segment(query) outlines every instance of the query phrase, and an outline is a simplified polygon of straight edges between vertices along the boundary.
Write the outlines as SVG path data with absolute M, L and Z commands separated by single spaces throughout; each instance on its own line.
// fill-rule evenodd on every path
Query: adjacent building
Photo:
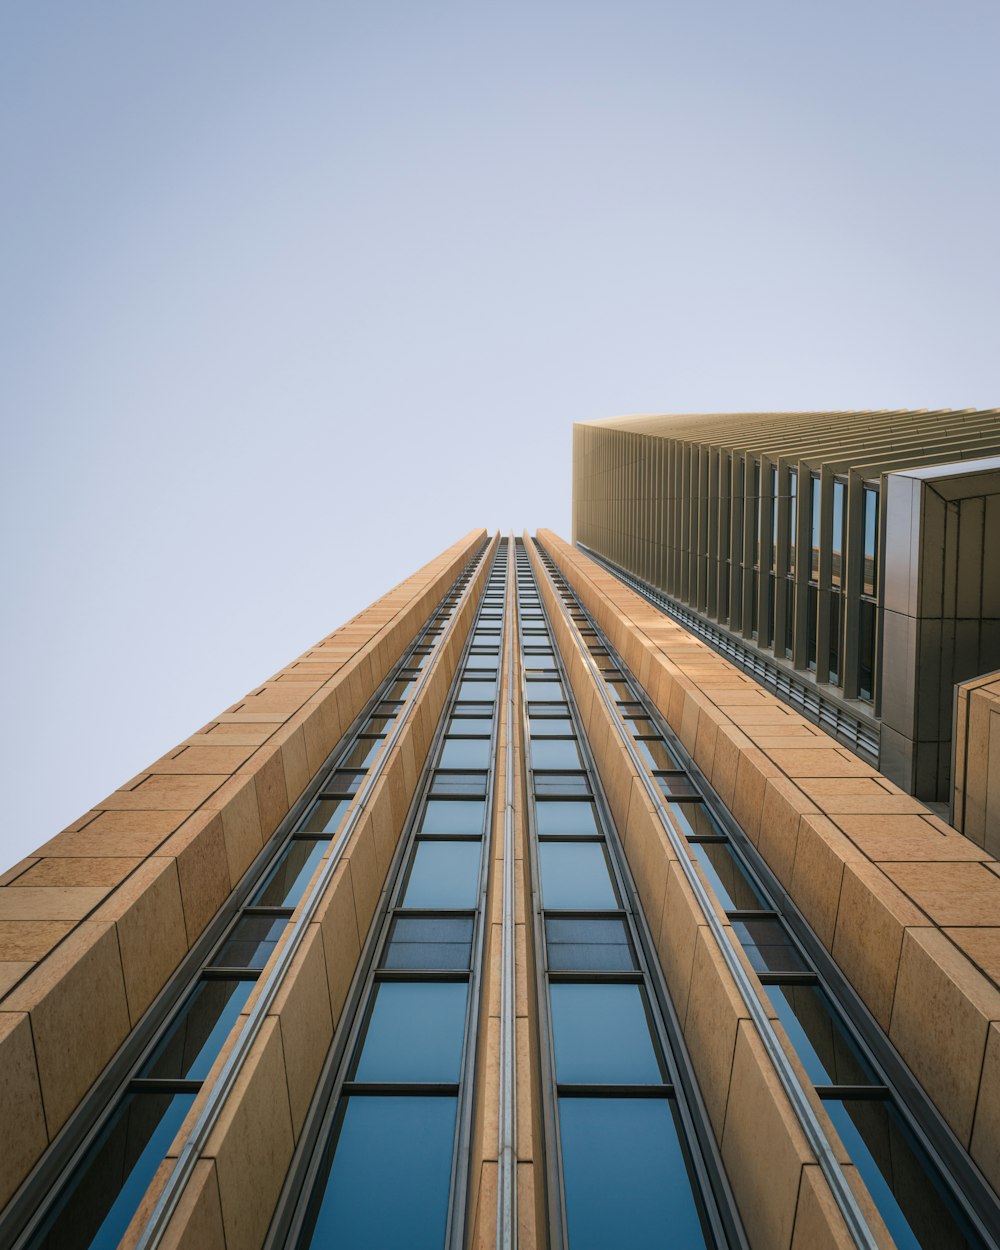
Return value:
M 950 800 L 955 685 L 1000 667 L 1000 565 L 985 556 L 992 536 L 1000 539 L 1000 411 L 947 410 L 643 416 L 585 423 L 574 428 L 573 537 L 585 550 L 606 561 L 705 640 L 920 798 L 944 803 Z
M 988 847 L 961 834 L 837 739 L 603 564 L 549 531 L 517 539 L 475 530 L 223 712 L 0 877 L 0 1239 L 1 1250 L 374 1248 L 545 1247 L 590 1250 L 670 1246 L 766 1249 L 997 1247 L 1000 1227 L 1000 869 Z M 858 572 L 839 571 L 842 597 L 882 584 L 877 544 Z M 817 606 L 832 595 L 833 555 L 818 558 Z M 721 588 L 735 583 L 695 561 L 686 576 Z M 863 474 L 845 507 L 868 515 Z

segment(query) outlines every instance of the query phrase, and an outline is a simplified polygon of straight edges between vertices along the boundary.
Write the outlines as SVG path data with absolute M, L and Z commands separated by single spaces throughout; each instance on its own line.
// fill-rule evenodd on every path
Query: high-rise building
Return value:
M 543 1247 L 595 1250 L 672 1246 L 765 1249 L 997 1247 L 1000 1226 L 1000 866 L 992 856 L 606 568 L 549 531 L 516 539 L 474 531 L 169 752 L 0 878 L 0 1246 L 3 1250 L 376 1248 Z
M 948 802 L 950 797 L 955 685 L 1000 667 L 1000 566 L 983 557 L 991 536 L 1000 537 L 1000 410 L 951 410 L 646 416 L 597 421 L 574 427 L 573 539 L 629 577 L 630 583 L 772 691 L 869 760 L 903 788 L 928 801 Z

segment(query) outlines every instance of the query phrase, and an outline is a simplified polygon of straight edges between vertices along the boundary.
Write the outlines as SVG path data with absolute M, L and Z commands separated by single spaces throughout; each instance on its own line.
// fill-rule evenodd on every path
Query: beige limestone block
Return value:
M 322 930 L 318 922 L 308 926 L 308 931 L 293 959 L 269 1013 L 279 1017 L 293 1132 L 297 1139 L 315 1091 L 317 1080 L 331 1042 L 333 1030 Z
M 730 1089 L 730 1080 L 739 1021 L 747 1017 L 748 1011 L 710 931 L 700 927 L 696 939 L 693 967 L 684 1026 L 684 1033 L 708 1112 L 717 1137 L 721 1139 Z
M 833 945 L 841 896 L 845 863 L 863 860 L 862 854 L 836 827 L 826 816 L 807 813 L 800 816 L 789 893 L 827 949 Z
M 72 887 L 87 886 L 113 887 L 119 885 L 142 861 L 137 858 L 113 857 L 65 857 L 40 859 L 13 883 L 12 888 L 68 886 Z
M 102 913 L 102 919 L 114 920 L 117 927 L 122 966 L 131 1022 L 134 1027 L 187 952 L 188 946 L 176 864 L 172 858 L 154 857 L 145 862 L 109 901 Z
M 0 1153 L 0 1209 L 4 1206 L 47 1145 L 48 1139 L 43 1111 L 30 1022 L 26 1013 L 4 1010 L 0 1014 L 0 1122 L 3 1126 L 3 1149 Z
M 970 1152 L 973 1158 L 995 1190 L 1000 1190 L 1000 1024 L 993 1022 L 990 1027 L 985 1054 L 978 1103 L 975 1115 Z
M 0 921 L 79 921 L 92 912 L 109 893 L 109 886 L 76 886 L 20 887 L 15 884 L 0 889 Z
M 350 862 L 340 862 L 315 912 L 315 919 L 322 931 L 332 1018 L 335 1028 L 352 980 L 355 974 L 360 954 L 360 946 L 351 876 Z
M 939 932 L 932 929 L 909 929 L 904 940 L 889 1035 L 904 1059 L 966 1148 L 970 1142 L 990 1024 L 1000 1019 L 1000 992 Z
M 931 862 L 882 864 L 883 870 L 938 925 L 961 926 L 1000 925 L 1000 879 L 978 863 Z
M 29 1011 L 48 1131 L 51 1137 L 63 1124 L 128 1033 L 130 1025 L 116 926 L 94 919 L 79 926 L 32 974 L 12 991 L 4 1001 L 5 1011 Z
M 273 1213 L 294 1147 L 280 1029 L 276 1018 L 265 1020 L 204 1148 L 204 1157 L 215 1160 L 227 1250 L 258 1250 Z
M 876 866 L 865 861 L 854 861 L 846 864 L 832 952 L 834 958 L 881 1025 L 888 1029 L 891 1014 L 904 931 L 909 927 L 928 924 L 926 918 Z
M 755 1247 L 788 1247 L 791 1243 L 803 1167 L 815 1161 L 761 1042 L 748 1020 L 740 1023 L 732 1069 L 732 1081 L 721 1144 L 723 1159 L 750 1243 Z

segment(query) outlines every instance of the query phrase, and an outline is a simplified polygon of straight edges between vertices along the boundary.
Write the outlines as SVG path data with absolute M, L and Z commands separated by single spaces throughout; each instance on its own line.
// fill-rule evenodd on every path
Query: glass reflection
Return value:
M 610 1247 L 627 1247 L 631 1250 L 659 1250 L 669 1245 L 689 1250 L 706 1245 L 694 1179 L 681 1140 L 673 1099 L 662 1098 L 587 1098 L 565 1097 L 559 1099 L 560 1132 L 569 1239 L 572 1250 L 606 1250 Z
M 476 904 L 480 865 L 481 843 L 477 841 L 419 841 L 410 872 L 402 902 L 403 907 L 446 909 L 473 908 Z
M 637 984 L 561 983 L 550 984 L 550 993 L 557 1079 L 561 1083 L 641 1084 L 660 1083 L 663 1078 L 652 1036 L 643 992 Z
M 542 842 L 538 847 L 542 883 L 543 903 L 546 908 L 569 909 L 615 909 L 619 904 L 611 879 L 605 850 L 600 843 Z
M 457 1100 L 453 1097 L 410 1096 L 354 1096 L 345 1101 L 335 1153 L 311 1234 L 303 1244 L 318 1248 L 347 1245 L 353 1250 L 440 1250 L 445 1240 Z
M 294 839 L 289 843 L 268 875 L 252 897 L 251 904 L 259 906 L 294 907 L 302 896 L 316 868 L 330 844 L 328 840 Z
M 466 1008 L 467 982 L 409 982 L 383 982 L 378 985 L 362 1044 L 360 1057 L 355 1061 L 353 1079 L 357 1081 L 396 1082 L 458 1082 Z

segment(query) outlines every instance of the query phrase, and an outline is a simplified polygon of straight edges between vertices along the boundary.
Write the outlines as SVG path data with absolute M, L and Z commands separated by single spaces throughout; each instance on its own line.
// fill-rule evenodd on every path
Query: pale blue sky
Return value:
M 6 808 L 0 867 L 15 860 L 475 524 L 568 529 L 571 422 L 624 412 L 998 404 L 1000 11 L 993 1 L 646 3 L 295 2 L 8 3 L 0 11 L 0 391 L 7 682 L 2 743 Z

